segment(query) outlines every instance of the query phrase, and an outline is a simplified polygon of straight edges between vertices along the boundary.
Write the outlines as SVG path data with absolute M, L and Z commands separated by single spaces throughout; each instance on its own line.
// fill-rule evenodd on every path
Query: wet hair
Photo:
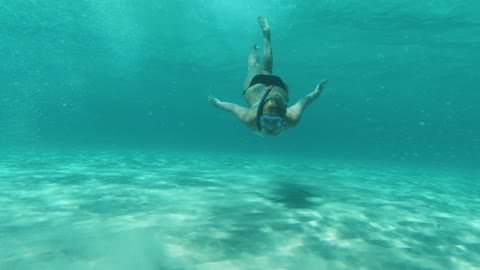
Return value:
M 267 98 L 264 104 L 263 109 L 263 114 L 270 114 L 282 116 L 285 116 L 287 108 L 287 103 L 283 96 L 278 93 L 271 93 Z

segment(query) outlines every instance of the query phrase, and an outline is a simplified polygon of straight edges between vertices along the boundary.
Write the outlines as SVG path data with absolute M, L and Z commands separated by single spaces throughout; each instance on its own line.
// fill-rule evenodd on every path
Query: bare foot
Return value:
M 257 19 L 259 25 L 264 35 L 265 36 L 269 38 L 270 38 L 270 28 L 268 22 L 266 18 L 262 16 L 259 16 Z

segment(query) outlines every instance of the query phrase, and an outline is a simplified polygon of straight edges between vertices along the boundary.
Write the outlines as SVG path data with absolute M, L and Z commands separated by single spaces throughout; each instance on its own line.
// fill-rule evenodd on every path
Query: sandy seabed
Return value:
M 71 154 L 24 154 L 6 155 L 0 162 L 0 270 L 39 269 L 132 269 L 136 270 L 171 269 L 435 269 L 480 269 L 480 189 L 476 176 L 461 173 L 449 174 L 429 170 L 362 165 L 345 162 L 303 160 L 275 158 L 261 159 L 245 156 L 228 157 L 219 155 L 174 153 L 163 154 L 125 153 L 84 153 Z

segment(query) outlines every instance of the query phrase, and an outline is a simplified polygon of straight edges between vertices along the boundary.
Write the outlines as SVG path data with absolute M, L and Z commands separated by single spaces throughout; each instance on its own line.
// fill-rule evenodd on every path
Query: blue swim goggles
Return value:
M 279 116 L 261 115 L 259 119 L 259 120 L 261 127 L 270 130 L 275 130 L 281 128 L 283 128 L 285 122 L 284 121 L 283 117 Z

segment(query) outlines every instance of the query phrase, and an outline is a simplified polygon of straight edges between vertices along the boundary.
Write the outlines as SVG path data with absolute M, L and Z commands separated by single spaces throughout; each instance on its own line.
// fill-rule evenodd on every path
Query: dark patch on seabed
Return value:
M 284 205 L 289 208 L 314 208 L 316 205 L 309 200 L 317 196 L 312 192 L 312 187 L 305 185 L 293 183 L 283 182 L 279 182 L 276 186 L 272 192 L 272 196 L 270 199 L 275 202 L 280 203 Z

